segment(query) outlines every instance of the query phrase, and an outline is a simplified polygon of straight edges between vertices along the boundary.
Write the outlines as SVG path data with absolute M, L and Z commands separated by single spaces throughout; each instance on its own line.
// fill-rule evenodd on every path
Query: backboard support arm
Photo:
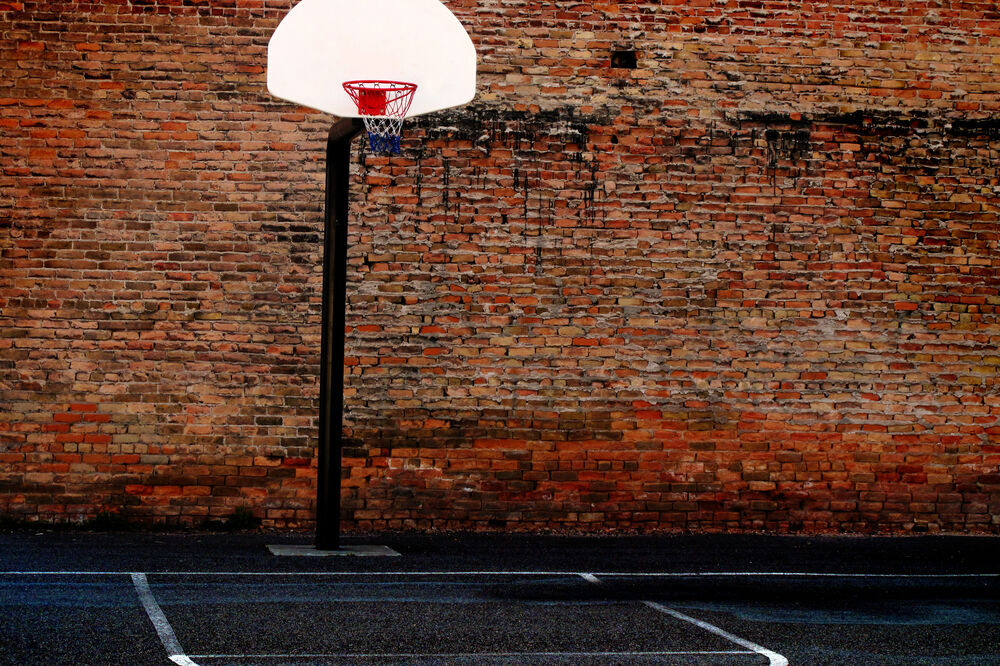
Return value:
M 321 330 L 320 395 L 316 515 L 316 550 L 338 550 L 340 545 L 341 474 L 343 442 L 343 415 L 347 258 L 350 158 L 351 141 L 365 129 L 361 120 L 347 118 L 334 123 L 329 132 L 327 141 Z

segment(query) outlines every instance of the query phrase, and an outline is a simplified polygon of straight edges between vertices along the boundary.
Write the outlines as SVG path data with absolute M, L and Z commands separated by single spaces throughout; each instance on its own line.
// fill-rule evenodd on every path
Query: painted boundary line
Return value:
M 690 616 L 658 603 L 650 601 L 644 601 L 642 603 L 652 609 L 691 624 L 762 656 L 768 659 L 769 666 L 788 666 L 788 660 L 783 656 L 762 646 L 725 631 L 717 626 Z M 579 576 L 592 584 L 601 585 L 600 577 L 594 574 L 583 573 Z
M 600 578 L 793 578 L 930 580 L 1000 579 L 1000 573 L 863 573 L 763 571 L 628 572 L 619 571 L 599 572 L 526 570 L 517 571 L 474 570 L 470 571 L 341 571 L 327 572 L 311 571 L 259 572 L 237 571 L 171 571 L 149 572 L 148 575 L 195 577 L 379 577 L 441 577 L 450 578 L 476 576 L 576 576 L 595 584 L 601 584 Z M 139 598 L 171 661 L 179 666 L 198 666 L 191 656 L 204 659 L 221 658 L 273 659 L 302 657 L 307 658 L 420 658 L 420 654 L 347 655 L 186 655 L 149 586 L 146 573 L 123 571 L 29 571 L 0 571 L 0 576 L 44 577 L 49 576 L 130 576 Z M 700 654 L 758 654 L 768 659 L 770 666 L 787 666 L 787 658 L 764 647 L 725 631 L 716 626 L 655 602 L 643 601 L 646 606 L 708 631 L 750 651 L 711 652 L 605 653 L 605 656 L 640 656 Z M 478 656 L 576 656 L 601 656 L 602 653 L 568 653 L 484 653 Z M 445 656 L 427 654 L 427 658 L 441 658 Z M 471 653 L 466 657 L 475 658 L 477 654 Z
M 167 652 L 169 659 L 179 666 L 199 666 L 187 656 L 186 656 L 172 628 L 149 587 L 145 573 L 132 573 L 131 578 L 140 600 L 162 643 Z
M 644 601 L 645 605 L 653 609 L 669 615 L 677 619 L 688 622 L 698 627 L 748 649 L 753 653 L 759 654 L 767 658 L 770 666 L 788 666 L 788 660 L 783 656 L 762 646 L 725 631 L 716 626 L 709 623 L 692 617 L 656 602 Z
M 322 659 L 386 659 L 454 658 L 460 659 L 524 657 L 533 658 L 558 657 L 596 657 L 623 658 L 628 657 L 742 655 L 758 654 L 767 658 L 770 666 L 787 666 L 788 662 L 784 657 L 752 642 L 729 633 L 715 626 L 653 602 L 643 601 L 647 606 L 717 635 L 746 650 L 600 652 L 493 652 L 471 653 L 352 653 L 296 654 L 186 654 L 150 587 L 146 572 L 81 571 L 2 571 L 0 575 L 31 576 L 129 576 L 144 609 L 171 661 L 178 666 L 200 666 L 193 659 Z M 417 575 L 450 576 L 486 575 L 577 576 L 595 585 L 601 585 L 601 580 L 594 574 L 583 572 L 554 572 L 522 571 L 484 572 L 394 572 L 411 576 Z M 381 576 L 391 572 L 259 572 L 150 572 L 150 575 L 239 575 L 294 576 L 303 573 L 314 576 L 327 574 L 363 576 Z
M 748 650 L 733 650 L 731 651 L 657 651 L 635 652 L 493 652 L 467 653 L 328 653 L 306 654 L 196 654 L 187 656 L 198 659 L 292 659 L 296 658 L 315 659 L 387 659 L 454 658 L 463 659 L 529 657 L 537 658 L 554 657 L 611 657 L 703 656 L 722 655 L 751 655 L 756 653 Z
M 924 574 L 793 572 L 770 572 L 766 571 L 750 572 L 601 572 L 528 570 L 520 571 L 504 571 L 474 570 L 470 571 L 313 571 L 258 572 L 238 571 L 150 571 L 143 575 L 198 577 L 215 576 L 224 577 L 366 577 L 415 577 L 426 576 L 449 577 L 482 576 L 546 576 L 624 578 L 725 578 L 752 577 L 894 579 L 957 579 L 1000 578 L 1000 573 Z M 0 572 L 0 576 L 129 576 L 134 572 L 126 571 L 105 571 L 101 570 L 79 571 L 68 570 L 38 571 L 13 570 Z

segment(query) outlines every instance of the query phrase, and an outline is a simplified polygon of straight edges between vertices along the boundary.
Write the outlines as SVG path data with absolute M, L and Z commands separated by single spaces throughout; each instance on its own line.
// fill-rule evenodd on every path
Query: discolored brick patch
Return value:
M 479 53 L 479 94 L 470 107 L 408 121 L 401 157 L 374 157 L 356 143 L 351 196 L 344 521 L 356 528 L 570 529 L 995 532 L 1000 522 L 998 151 L 1000 147 L 1000 15 L 987 3 L 956 6 L 894 0 L 873 5 L 732 2 L 599 4 L 563 8 L 541 2 L 448 2 L 469 30 Z M 77 521 L 108 511 L 143 522 L 189 525 L 248 509 L 274 527 L 308 527 L 313 523 L 324 142 L 331 118 L 272 99 L 264 88 L 267 39 L 292 2 L 51 2 L 0 3 L 0 516 Z

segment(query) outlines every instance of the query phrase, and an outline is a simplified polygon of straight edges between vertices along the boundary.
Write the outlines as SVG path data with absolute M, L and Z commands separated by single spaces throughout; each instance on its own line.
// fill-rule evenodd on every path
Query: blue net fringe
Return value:
M 371 152 L 378 154 L 385 154 L 396 155 L 400 154 L 401 150 L 400 142 L 401 138 L 399 135 L 389 134 L 381 134 L 369 132 L 368 137 L 369 145 Z

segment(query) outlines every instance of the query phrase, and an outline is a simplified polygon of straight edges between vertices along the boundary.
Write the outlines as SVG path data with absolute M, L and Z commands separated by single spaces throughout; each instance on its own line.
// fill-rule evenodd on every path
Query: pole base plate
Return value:
M 336 550 L 319 550 L 313 545 L 302 545 L 279 544 L 266 546 L 272 555 L 279 556 L 308 557 L 342 557 L 346 556 L 355 557 L 400 557 L 400 553 L 386 546 L 378 545 L 344 545 Z

